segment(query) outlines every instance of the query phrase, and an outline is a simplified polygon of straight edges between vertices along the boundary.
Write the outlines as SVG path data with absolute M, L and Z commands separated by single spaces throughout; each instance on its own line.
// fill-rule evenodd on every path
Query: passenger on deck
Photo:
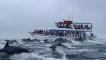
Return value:
M 81 29 L 81 27 L 82 26 L 78 25 L 78 29 Z
M 84 28 L 87 29 L 87 25 L 85 25 Z
M 86 25 L 86 29 L 89 29 L 89 27 L 90 26 Z
M 82 23 L 81 25 L 81 29 L 84 29 Z
M 92 26 L 91 24 L 91 28 L 92 30 Z

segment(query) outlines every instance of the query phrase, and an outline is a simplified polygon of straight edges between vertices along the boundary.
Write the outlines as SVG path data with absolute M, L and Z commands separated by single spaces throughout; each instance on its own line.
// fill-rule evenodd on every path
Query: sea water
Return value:
M 49 47 L 53 44 L 49 43 L 41 42 L 42 41 L 27 42 L 20 40 L 16 40 L 19 42 L 20 46 L 28 49 L 32 51 L 31 53 L 26 53 L 16 54 L 9 57 L 8 59 L 13 60 L 106 60 L 106 42 L 104 38 L 104 40 L 102 39 L 97 39 L 95 40 L 87 40 L 83 42 L 73 41 L 70 43 L 63 43 L 64 46 L 59 46 L 57 47 L 55 52 L 51 51 L 51 49 Z M 3 48 L 4 44 L 5 46 L 5 41 L 1 40 L 0 41 L 0 48 Z M 17 43 L 16 45 L 18 45 Z

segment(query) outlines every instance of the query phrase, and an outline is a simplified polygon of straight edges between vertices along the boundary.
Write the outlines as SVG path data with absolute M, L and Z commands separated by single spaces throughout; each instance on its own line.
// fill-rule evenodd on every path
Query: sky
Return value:
M 93 31 L 98 37 L 105 38 L 106 32 L 106 24 L 105 26 L 106 18 L 106 0 L 0 0 L 0 39 L 13 39 L 29 37 L 31 35 L 27 32 L 30 32 L 39 27 L 54 27 L 54 23 L 58 21 L 62 21 L 62 19 L 68 19 L 72 20 L 72 17 L 74 22 L 91 22 L 93 25 Z

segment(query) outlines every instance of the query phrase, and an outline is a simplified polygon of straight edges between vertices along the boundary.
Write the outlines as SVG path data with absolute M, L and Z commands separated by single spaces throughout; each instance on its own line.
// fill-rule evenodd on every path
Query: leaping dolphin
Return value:
M 4 49 L 3 47 L 0 51 L 0 53 L 5 53 L 7 55 L 19 54 L 23 52 L 28 53 L 30 52 L 26 49 L 21 47 L 11 46 L 9 46 L 9 41 L 7 41 L 4 47 Z

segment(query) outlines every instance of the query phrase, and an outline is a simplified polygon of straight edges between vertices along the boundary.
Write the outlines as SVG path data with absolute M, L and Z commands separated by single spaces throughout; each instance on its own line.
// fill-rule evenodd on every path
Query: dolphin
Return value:
M 26 49 L 21 47 L 13 46 L 9 46 L 9 41 L 7 41 L 4 47 L 5 48 L 0 49 L 0 56 L 2 55 L 1 52 L 2 53 L 9 56 L 11 55 L 23 53 L 22 52 L 28 53 L 30 52 Z
M 56 49 L 58 46 L 62 46 L 64 48 L 69 49 L 71 48 L 69 48 L 63 44 L 61 43 L 57 43 L 55 44 L 54 44 L 49 47 L 51 50 L 52 51 L 56 51 Z

